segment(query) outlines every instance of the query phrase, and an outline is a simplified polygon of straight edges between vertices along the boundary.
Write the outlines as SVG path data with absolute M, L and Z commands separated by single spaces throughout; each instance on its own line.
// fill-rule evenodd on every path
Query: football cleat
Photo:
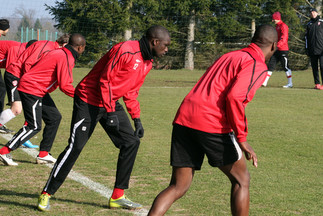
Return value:
M 283 88 L 292 88 L 293 86 L 293 84 L 291 83 L 288 84 L 283 86 Z
M 46 193 L 47 194 L 41 194 L 38 200 L 38 207 L 37 205 L 38 210 L 43 211 L 49 211 L 50 209 L 50 203 L 49 201 L 51 196 L 50 195 Z
M 46 155 L 48 156 L 42 157 L 37 156 L 36 159 L 36 163 L 39 164 L 44 164 L 55 163 L 56 161 L 56 159 L 55 158 L 51 156 L 51 154 Z
M 117 199 L 114 199 L 110 198 L 109 203 L 109 207 L 110 209 L 119 208 L 133 210 L 137 209 L 141 209 L 143 205 L 133 202 L 130 200 L 124 195 L 123 196 Z
M 0 159 L 5 165 L 10 166 L 16 166 L 19 164 L 15 162 L 12 160 L 12 157 L 10 153 L 8 154 L 1 155 L 0 153 Z

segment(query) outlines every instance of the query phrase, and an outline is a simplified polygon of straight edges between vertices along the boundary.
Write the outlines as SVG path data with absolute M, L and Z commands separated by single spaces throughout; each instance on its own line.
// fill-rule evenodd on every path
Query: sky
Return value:
M 50 6 L 54 6 L 57 0 L 0 0 L 1 10 L 0 14 L 0 18 L 2 18 L 7 17 L 5 18 L 14 17 L 18 17 L 15 13 L 15 9 L 18 8 L 24 8 L 28 11 L 30 9 L 34 9 L 36 13 L 34 17 L 44 18 L 51 17 L 49 13 L 45 9 L 44 3 Z

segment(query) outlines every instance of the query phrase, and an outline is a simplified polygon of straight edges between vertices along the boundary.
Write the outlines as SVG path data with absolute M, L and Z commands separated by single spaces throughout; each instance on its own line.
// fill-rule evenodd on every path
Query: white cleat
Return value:
M 48 156 L 42 157 L 37 156 L 36 159 L 36 163 L 39 164 L 44 164 L 55 163 L 56 161 L 56 159 L 49 154 L 47 155 Z
M 294 85 L 290 83 L 288 84 L 283 86 L 283 88 L 292 88 L 293 86 Z
M 5 165 L 10 166 L 18 166 L 18 163 L 14 162 L 12 159 L 12 158 L 11 154 L 7 154 L 1 155 L 0 153 L 0 159 Z

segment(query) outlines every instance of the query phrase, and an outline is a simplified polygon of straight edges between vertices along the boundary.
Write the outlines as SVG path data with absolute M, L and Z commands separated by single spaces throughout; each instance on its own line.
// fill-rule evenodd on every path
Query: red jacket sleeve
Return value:
M 61 58 L 66 60 L 60 60 L 57 64 L 57 79 L 60 90 L 67 95 L 71 97 L 74 97 L 74 93 L 75 89 L 72 84 L 73 82 L 73 76 L 72 71 L 74 66 L 74 62 L 70 59 L 74 57 L 73 56 L 69 56 L 68 60 L 65 55 L 64 53 L 64 57 Z
M 245 114 L 245 110 L 247 103 L 251 101 L 255 94 L 257 89 L 261 86 L 265 79 L 267 73 L 266 67 L 259 67 L 254 69 L 254 61 L 249 61 L 244 63 L 236 77 L 236 78 L 229 91 L 228 92 L 226 100 L 226 114 L 230 124 L 237 138 L 238 142 L 243 142 L 247 140 L 246 138 L 248 133 L 247 119 Z
M 128 93 L 124 95 L 123 99 L 125 103 L 127 110 L 130 115 L 132 119 L 139 118 L 140 118 L 140 105 L 138 100 L 137 99 L 137 98 L 139 94 L 139 90 L 142 84 L 143 84 L 143 80 L 134 90 L 128 92 Z

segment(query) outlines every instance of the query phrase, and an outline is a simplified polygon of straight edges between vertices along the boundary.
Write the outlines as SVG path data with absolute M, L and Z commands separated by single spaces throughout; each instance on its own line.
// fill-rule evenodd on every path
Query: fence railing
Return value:
M 23 42 L 27 42 L 30 40 L 35 40 L 33 39 L 40 40 L 47 40 L 56 41 L 58 33 L 59 32 L 49 32 L 48 30 L 44 30 L 31 28 L 25 27 L 27 28 L 21 27 L 21 30 L 20 39 L 23 44 Z

